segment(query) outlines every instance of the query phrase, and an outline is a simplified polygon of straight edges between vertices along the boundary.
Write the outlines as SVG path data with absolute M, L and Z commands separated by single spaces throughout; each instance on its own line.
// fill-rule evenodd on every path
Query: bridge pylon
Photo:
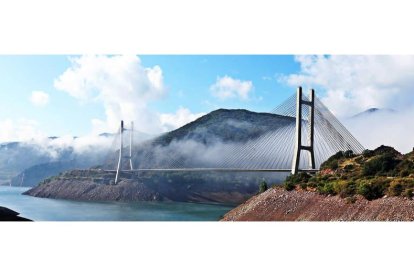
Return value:
M 314 147 L 314 136 L 315 132 L 314 130 L 315 108 L 315 94 L 314 89 L 310 90 L 309 100 L 304 100 L 302 96 L 302 87 L 297 87 L 296 113 L 296 128 L 295 145 L 291 174 L 297 174 L 299 170 L 300 159 L 302 150 L 307 151 L 309 155 L 309 166 L 311 170 L 316 168 L 315 160 Z M 308 131 L 307 144 L 305 145 L 302 144 L 302 127 L 303 122 L 302 117 L 303 112 L 302 111 L 305 106 L 309 107 L 309 112 L 307 122 Z
M 118 162 L 115 180 L 115 184 L 117 184 L 119 180 L 122 169 L 123 160 L 128 158 L 129 162 L 128 161 L 131 172 L 133 169 L 133 164 L 132 160 L 133 156 L 133 136 L 134 124 L 132 121 L 129 131 L 130 131 L 129 152 L 128 156 L 124 156 L 124 151 L 123 134 L 125 130 L 128 130 L 124 126 L 124 122 L 122 119 L 119 133 L 120 137 L 119 156 Z

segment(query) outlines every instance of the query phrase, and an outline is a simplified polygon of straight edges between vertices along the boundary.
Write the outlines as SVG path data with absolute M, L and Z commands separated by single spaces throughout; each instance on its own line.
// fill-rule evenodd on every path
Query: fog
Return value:
M 357 116 L 343 120 L 344 124 L 348 129 L 361 143 L 366 149 L 374 149 L 382 145 L 386 145 L 391 146 L 403 153 L 407 153 L 413 150 L 414 144 L 414 126 L 413 122 L 414 116 L 414 109 L 406 109 L 401 111 L 381 110 L 370 113 L 364 113 L 358 116 Z

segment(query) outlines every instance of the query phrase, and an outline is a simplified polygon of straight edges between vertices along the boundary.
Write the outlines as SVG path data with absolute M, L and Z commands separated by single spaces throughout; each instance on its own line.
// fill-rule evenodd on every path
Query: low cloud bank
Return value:
M 392 146 L 402 153 L 407 153 L 413 150 L 414 144 L 414 126 L 413 122 L 414 114 L 414 110 L 410 109 L 400 111 L 379 110 L 375 112 L 363 114 L 359 116 L 354 117 L 343 120 L 344 124 L 350 131 L 361 143 L 365 148 L 374 149 L 379 146 L 384 145 Z

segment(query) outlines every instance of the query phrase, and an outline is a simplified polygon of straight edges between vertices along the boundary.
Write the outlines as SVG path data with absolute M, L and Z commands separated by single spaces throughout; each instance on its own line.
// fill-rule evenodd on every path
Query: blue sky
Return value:
M 257 111 L 269 111 L 295 91 L 291 87 L 278 81 L 278 76 L 298 72 L 299 66 L 292 56 L 217 56 L 201 55 L 197 56 L 163 55 L 154 56 L 150 55 L 139 56 L 143 67 L 148 68 L 159 66 L 162 71 L 165 92 L 162 97 L 148 102 L 148 109 L 158 113 L 175 113 L 180 107 L 185 108 L 195 114 L 206 113 L 218 108 L 242 108 Z M 69 134 L 82 136 L 90 132 L 92 119 L 105 120 L 105 108 L 100 101 L 82 101 L 56 88 L 53 82 L 71 66 L 69 56 L 0 56 L 0 122 L 9 119 L 16 123 L 20 120 L 31 120 L 36 122 L 36 128 L 48 135 L 62 135 Z M 225 76 L 242 81 L 251 82 L 252 86 L 248 94 L 248 100 L 237 97 L 226 99 L 220 99 L 214 96 L 210 88 L 219 78 Z M 33 91 L 42 91 L 48 94 L 49 99 L 48 104 L 41 106 L 34 105 L 30 99 Z
M 411 120 L 414 103 L 414 56 L 346 56 L 324 55 L 320 56 L 244 55 L 209 56 L 205 55 L 184 56 L 180 55 L 163 55 L 156 56 L 0 56 L 0 142 L 35 139 L 50 136 L 92 136 L 104 132 L 115 132 L 121 119 L 128 121 L 133 120 L 137 129 L 142 132 L 156 134 L 175 129 L 217 108 L 241 108 L 259 112 L 270 111 L 295 92 L 296 86 L 315 87 L 317 95 L 325 104 L 351 131 L 364 145 L 372 147 L 383 144 L 393 144 L 403 151 L 412 148 L 412 143 L 404 137 L 412 137 L 414 132 L 411 121 L 405 123 L 407 119 Z M 347 120 L 356 114 L 372 107 L 394 109 L 400 116 L 387 124 L 385 118 L 371 122 L 363 122 L 358 126 L 354 123 L 347 124 Z M 394 126 L 391 135 L 383 136 L 384 126 Z

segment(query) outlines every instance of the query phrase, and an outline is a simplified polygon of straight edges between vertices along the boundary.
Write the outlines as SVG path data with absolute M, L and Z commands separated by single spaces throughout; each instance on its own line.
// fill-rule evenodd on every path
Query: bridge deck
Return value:
M 188 172 L 243 172 L 291 172 L 291 169 L 251 169 L 231 168 L 143 168 L 145 169 L 125 170 L 121 171 L 124 172 Z M 320 171 L 317 169 L 304 169 L 298 171 L 303 172 L 310 172 L 310 173 Z M 116 172 L 116 170 L 103 170 L 106 172 Z

